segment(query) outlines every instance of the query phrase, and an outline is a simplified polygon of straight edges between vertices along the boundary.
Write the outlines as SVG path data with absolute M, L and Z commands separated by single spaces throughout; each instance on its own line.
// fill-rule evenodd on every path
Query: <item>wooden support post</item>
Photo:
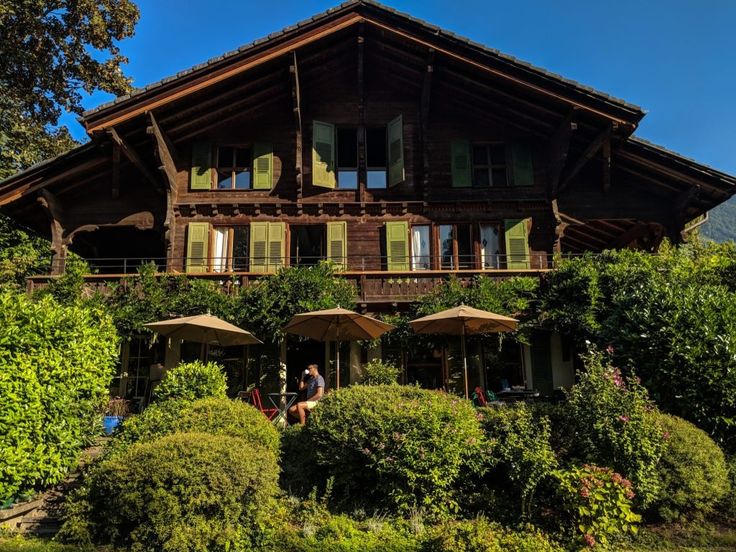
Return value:
M 358 106 L 358 128 L 357 132 L 358 150 L 358 187 L 356 201 L 361 202 L 366 202 L 367 170 L 365 151 L 366 147 L 365 106 L 365 73 L 364 69 L 365 61 L 365 49 L 364 24 L 362 21 L 359 25 L 357 41 L 357 77 L 356 82 L 357 86 Z
M 558 188 L 558 192 L 563 191 L 577 174 L 583 169 L 590 159 L 594 157 L 603 146 L 606 141 L 610 139 L 613 130 L 613 126 L 608 126 L 598 134 L 588 146 L 569 171 L 566 172 Z
M 431 94 L 431 83 L 434 70 L 434 49 L 429 49 L 426 61 L 420 101 L 420 131 L 422 154 L 423 171 L 422 186 L 422 196 L 424 200 L 428 200 L 431 192 L 430 183 L 430 174 L 429 151 L 428 147 L 429 141 L 428 133 L 429 125 L 429 118 Z
M 575 121 L 578 111 L 573 108 L 563 120 L 553 134 L 549 144 L 547 153 L 549 166 L 548 177 L 548 195 L 551 200 L 557 198 L 559 182 L 562 172 L 565 167 L 569 153 L 569 147 L 572 135 L 577 128 L 577 124 Z
M 562 217 L 559 211 L 557 198 L 555 198 L 551 201 L 551 205 L 556 224 L 555 227 L 555 239 L 553 247 L 553 253 L 561 253 L 562 251 L 561 241 L 568 226 L 567 222 L 563 221 Z
M 292 91 L 293 109 L 295 120 L 295 166 L 297 189 L 297 202 L 303 198 L 303 126 L 301 108 L 301 95 L 298 65 L 296 51 L 292 51 L 292 63 L 289 68 L 292 79 Z
M 602 147 L 603 163 L 603 191 L 608 192 L 611 187 L 611 174 L 612 164 L 611 141 L 610 134 L 603 143 Z
M 121 150 L 126 157 L 143 175 L 149 182 L 155 186 L 157 190 L 160 190 L 161 186 L 160 180 L 155 177 L 144 163 L 138 154 L 117 132 L 114 128 L 106 130 L 108 134 L 116 145 L 120 147 Z
M 112 174 L 111 193 L 111 197 L 115 200 L 119 198 L 119 191 L 120 169 L 120 147 L 115 143 L 113 144 L 112 159 Z
M 38 202 L 44 209 L 49 219 L 51 231 L 51 248 L 52 252 L 51 271 L 51 275 L 58 275 L 64 273 L 67 250 L 67 246 L 63 239 L 64 229 L 63 223 L 64 217 L 64 211 L 57 199 L 51 192 L 46 189 L 42 189 L 39 193 Z

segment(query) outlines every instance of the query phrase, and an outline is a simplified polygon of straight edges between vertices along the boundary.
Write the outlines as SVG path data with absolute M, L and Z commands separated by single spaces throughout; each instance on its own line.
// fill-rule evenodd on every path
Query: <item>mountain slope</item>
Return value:
M 736 241 L 736 195 L 726 202 L 711 210 L 709 214 L 709 221 L 702 227 L 701 234 L 702 236 L 718 242 L 722 242 L 730 240 Z

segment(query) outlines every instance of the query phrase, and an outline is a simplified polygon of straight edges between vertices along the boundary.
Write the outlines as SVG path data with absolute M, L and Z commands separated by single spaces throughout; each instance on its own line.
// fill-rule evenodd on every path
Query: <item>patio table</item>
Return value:
M 534 399 L 539 397 L 540 393 L 536 390 L 524 389 L 509 389 L 500 391 L 494 393 L 499 400 L 508 401 L 516 401 Z
M 280 423 L 286 421 L 286 414 L 288 410 L 295 402 L 298 394 L 295 392 L 287 392 L 283 393 L 277 392 L 272 393 L 268 393 L 268 398 L 272 405 L 279 410 L 279 414 L 273 421 L 274 424 Z M 282 409 L 282 404 L 284 405 Z

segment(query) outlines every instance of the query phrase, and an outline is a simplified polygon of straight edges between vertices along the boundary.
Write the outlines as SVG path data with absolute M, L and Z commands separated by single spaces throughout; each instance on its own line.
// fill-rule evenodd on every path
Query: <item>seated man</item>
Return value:
M 304 425 L 306 421 L 306 414 L 315 407 L 317 403 L 323 396 L 325 383 L 324 378 L 320 375 L 316 364 L 312 364 L 308 366 L 308 376 L 306 376 L 299 382 L 299 390 L 306 389 L 306 400 L 297 403 L 289 408 L 289 414 L 294 417 L 298 417 L 301 424 Z

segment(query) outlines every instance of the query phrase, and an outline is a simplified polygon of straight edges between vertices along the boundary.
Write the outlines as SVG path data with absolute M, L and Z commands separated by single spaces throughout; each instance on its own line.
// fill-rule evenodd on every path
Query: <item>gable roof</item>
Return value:
M 146 110 L 150 110 L 217 83 L 283 54 L 345 28 L 362 22 L 375 25 L 388 32 L 395 33 L 471 64 L 540 93 L 630 126 L 631 132 L 645 114 L 640 107 L 503 53 L 371 0 L 350 0 L 342 4 L 234 50 L 154 83 L 85 112 L 81 119 L 88 132 L 92 133 L 132 118 Z

